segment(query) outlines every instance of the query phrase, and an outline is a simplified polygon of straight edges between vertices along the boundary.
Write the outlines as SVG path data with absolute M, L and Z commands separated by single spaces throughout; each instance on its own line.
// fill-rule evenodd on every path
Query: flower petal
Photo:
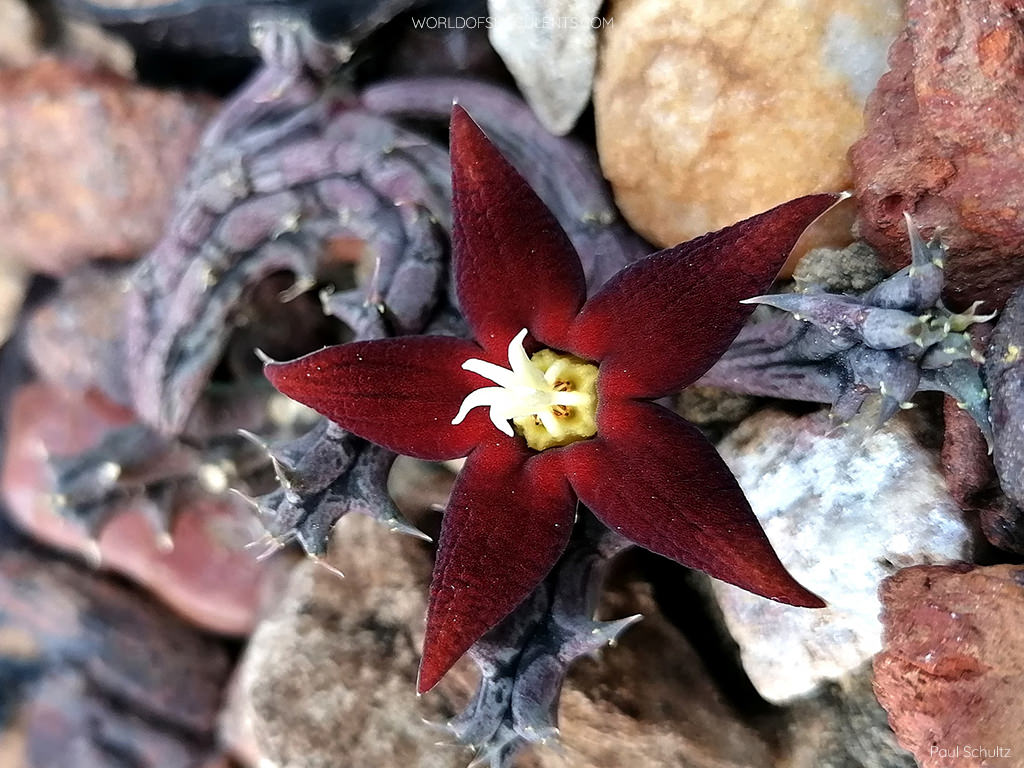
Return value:
M 477 340 L 492 353 L 504 353 L 509 341 L 524 327 L 545 346 L 562 347 L 566 330 L 587 297 L 583 268 L 573 246 L 551 212 L 460 105 L 453 106 L 451 125 L 451 153 L 453 192 L 453 267 L 460 307 Z
M 569 445 L 562 454 L 569 480 L 579 497 L 606 525 L 647 549 L 762 596 L 796 606 L 823 607 L 823 601 L 796 582 L 780 562 L 735 479 L 717 453 L 696 428 L 661 406 L 640 401 L 612 401 L 603 403 L 598 414 L 598 438 Z
M 472 452 L 457 479 L 443 521 L 439 547 L 431 588 L 423 655 L 417 690 L 430 690 L 469 647 L 519 605 L 548 574 L 569 541 L 575 514 L 575 498 L 563 473 L 561 462 L 551 453 L 532 453 L 518 442 L 503 440 L 491 442 Z
M 724 353 L 754 308 L 739 302 L 767 291 L 803 230 L 838 199 L 836 195 L 822 194 L 799 198 L 727 228 L 650 255 L 619 271 L 586 303 L 570 331 L 568 350 L 584 358 L 602 362 L 602 387 L 624 397 L 654 398 L 675 392 L 696 380 Z
M 359 342 L 330 347 L 289 362 L 268 363 L 263 372 L 280 392 L 314 409 L 352 433 L 402 454 L 429 460 L 442 460 L 466 456 L 479 442 L 499 435 L 482 408 L 474 410 L 457 426 L 451 425 L 464 398 L 472 391 L 488 385 L 489 381 L 460 367 L 467 359 L 481 356 L 481 349 L 471 342 L 451 337 L 431 336 L 414 336 L 391 339 Z

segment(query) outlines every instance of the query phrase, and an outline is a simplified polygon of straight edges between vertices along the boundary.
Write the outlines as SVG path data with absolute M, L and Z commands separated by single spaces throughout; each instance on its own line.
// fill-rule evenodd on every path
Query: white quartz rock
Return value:
M 543 125 L 553 134 L 564 135 L 571 130 L 590 99 L 597 56 L 597 33 L 603 22 L 597 16 L 603 0 L 489 0 L 489 40 L 515 79 L 526 100 Z
M 829 608 L 818 610 L 788 607 L 717 581 L 713 585 L 729 628 L 740 647 L 744 667 L 760 694 L 778 704 L 808 693 L 823 681 L 838 679 L 870 659 L 881 647 L 880 604 L 876 593 L 881 580 L 903 566 L 971 559 L 974 541 L 964 514 L 948 494 L 934 454 L 917 443 L 906 421 L 898 417 L 876 432 L 833 431 L 824 411 L 800 418 L 776 411 L 762 411 L 743 422 L 718 448 L 736 476 L 781 560 L 800 582 L 826 600 Z

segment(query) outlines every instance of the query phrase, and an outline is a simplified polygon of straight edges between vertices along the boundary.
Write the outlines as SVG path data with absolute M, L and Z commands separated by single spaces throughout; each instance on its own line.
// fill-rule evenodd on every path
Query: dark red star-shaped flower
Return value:
M 820 607 L 825 603 L 794 580 L 777 558 L 735 479 L 701 432 L 669 410 L 649 401 L 677 392 L 701 376 L 729 346 L 753 308 L 740 300 L 765 293 L 804 228 L 837 200 L 835 195 L 815 195 L 794 200 L 733 226 L 646 257 L 617 273 L 588 301 L 580 259 L 552 214 L 464 111 L 454 107 L 451 128 L 453 183 L 453 268 L 460 307 L 477 341 L 422 335 L 330 347 L 291 362 L 267 364 L 266 375 L 281 392 L 313 408 L 351 432 L 403 454 L 433 461 L 467 456 L 445 511 L 431 590 L 418 690 L 428 691 L 475 641 L 513 610 L 545 577 L 568 543 L 579 501 L 611 528 L 645 548 L 760 595 L 797 606 Z

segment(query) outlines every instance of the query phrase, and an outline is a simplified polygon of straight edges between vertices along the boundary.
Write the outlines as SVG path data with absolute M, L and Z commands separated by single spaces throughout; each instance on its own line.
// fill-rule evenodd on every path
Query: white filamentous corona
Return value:
M 524 328 L 511 341 L 508 348 L 509 370 L 477 358 L 468 359 L 461 367 L 492 381 L 498 386 L 478 388 L 466 396 L 452 424 L 460 424 L 474 407 L 488 407 L 491 422 L 506 435 L 515 436 L 510 420 L 516 420 L 517 425 L 524 419 L 539 422 L 536 426 L 543 427 L 550 439 L 537 441 L 526 435 L 531 447 L 539 449 L 588 436 L 578 425 L 580 415 L 592 416 L 596 408 L 594 386 L 597 371 L 596 367 L 574 358 L 543 350 L 530 358 L 522 345 L 528 332 Z

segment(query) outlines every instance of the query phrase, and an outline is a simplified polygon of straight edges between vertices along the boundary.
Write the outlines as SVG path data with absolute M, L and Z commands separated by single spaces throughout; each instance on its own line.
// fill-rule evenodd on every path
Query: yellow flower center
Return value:
M 596 434 L 596 396 L 597 367 L 578 358 L 544 348 L 528 358 L 523 345 L 528 330 L 524 329 L 509 344 L 509 369 L 475 358 L 467 360 L 461 367 L 491 380 L 499 386 L 479 388 L 468 394 L 452 424 L 460 424 L 473 407 L 488 407 L 492 423 L 505 434 L 512 436 L 517 432 L 525 438 L 529 447 L 538 450 L 565 445 Z

